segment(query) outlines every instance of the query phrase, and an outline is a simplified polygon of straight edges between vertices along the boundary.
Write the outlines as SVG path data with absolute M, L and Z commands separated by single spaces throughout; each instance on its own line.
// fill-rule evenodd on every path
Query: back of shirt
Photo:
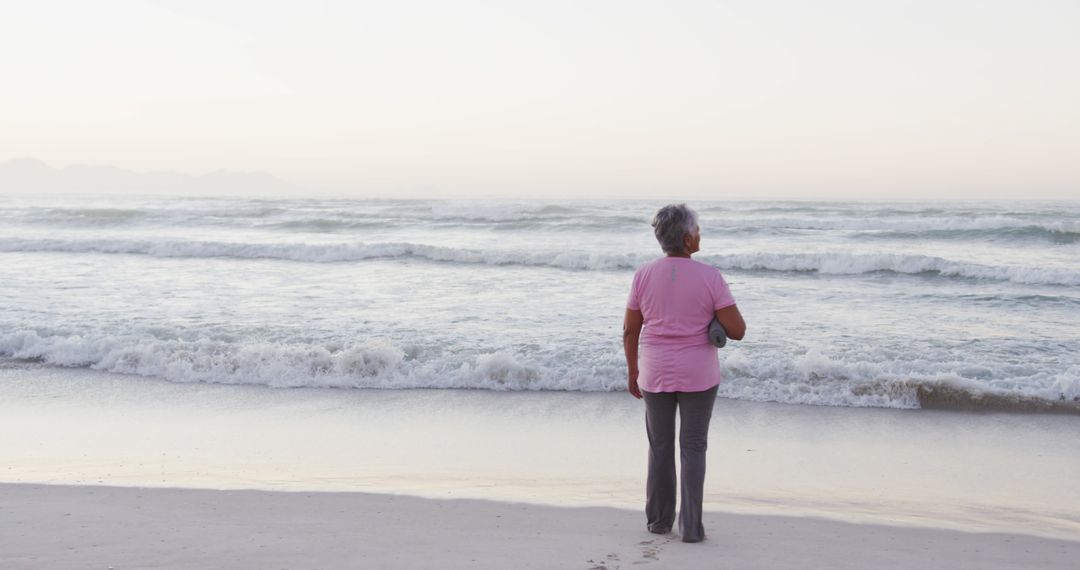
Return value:
M 707 329 L 716 310 L 736 304 L 729 287 L 717 268 L 687 258 L 677 257 L 663 257 L 646 264 L 636 271 L 627 305 L 628 309 L 641 310 L 644 320 L 642 342 L 646 344 L 708 344 Z

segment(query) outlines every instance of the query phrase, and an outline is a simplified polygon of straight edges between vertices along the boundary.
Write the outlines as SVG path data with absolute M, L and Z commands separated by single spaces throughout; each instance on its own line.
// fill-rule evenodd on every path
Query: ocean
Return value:
M 506 391 L 616 391 L 626 389 L 620 325 L 634 268 L 661 255 L 648 222 L 662 201 L 588 201 L 185 198 L 181 197 L 0 197 L 0 368 L 86 368 L 190 384 L 217 383 L 288 388 L 389 389 L 437 388 Z M 806 405 L 901 408 L 940 407 L 1074 412 L 1080 402 L 1080 202 L 975 202 L 703 201 L 690 202 L 701 218 L 702 246 L 694 258 L 722 270 L 749 325 L 746 338 L 719 351 L 723 376 L 718 397 Z

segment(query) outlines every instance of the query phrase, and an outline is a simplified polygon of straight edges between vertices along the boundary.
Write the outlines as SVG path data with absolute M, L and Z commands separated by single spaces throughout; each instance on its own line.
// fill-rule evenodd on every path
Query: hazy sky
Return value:
M 0 160 L 31 155 L 53 165 L 88 164 L 197 173 L 218 169 L 266 171 L 300 185 L 354 190 L 358 193 L 499 193 L 523 195 L 583 192 L 720 197 L 729 193 L 792 196 L 1069 197 L 1080 193 L 1080 1 L 761 1 L 757 2 L 544 0 L 324 2 L 123 1 L 47 2 L 5 2 L 0 27 Z

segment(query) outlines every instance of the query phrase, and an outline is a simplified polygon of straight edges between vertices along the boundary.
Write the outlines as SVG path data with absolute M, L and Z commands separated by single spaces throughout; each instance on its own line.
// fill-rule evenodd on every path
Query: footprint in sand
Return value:
M 665 545 L 671 542 L 671 538 L 663 538 L 644 541 L 640 542 L 638 546 L 642 554 L 642 560 L 633 562 L 635 565 L 646 564 L 658 561 L 660 553 Z
M 598 562 L 590 559 L 586 562 L 593 565 L 588 570 L 619 570 L 620 566 L 618 563 L 619 559 L 618 554 L 612 553 L 607 555 L 605 560 Z

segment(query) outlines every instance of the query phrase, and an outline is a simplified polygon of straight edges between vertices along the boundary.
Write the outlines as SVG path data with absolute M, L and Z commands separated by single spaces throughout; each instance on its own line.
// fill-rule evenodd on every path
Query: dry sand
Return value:
M 604 507 L 569 508 L 462 499 L 438 500 L 392 495 L 247 491 L 226 491 L 0 484 L 1 568 L 10 569 L 282 568 L 287 569 L 394 568 L 542 568 L 546 569 L 695 568 L 901 568 L 905 569 L 1010 568 L 1075 568 L 1080 556 L 1080 542 L 1022 535 L 847 523 L 811 518 L 707 513 L 705 521 L 711 537 L 702 544 L 683 544 L 676 535 L 658 536 L 645 532 L 641 513 Z

